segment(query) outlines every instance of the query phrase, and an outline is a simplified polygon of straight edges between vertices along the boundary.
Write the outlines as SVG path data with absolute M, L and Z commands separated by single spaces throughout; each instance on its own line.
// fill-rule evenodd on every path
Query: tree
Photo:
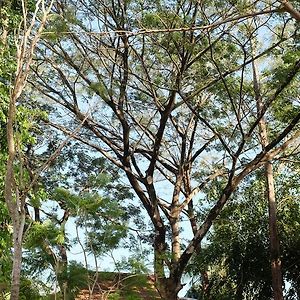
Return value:
M 1 78 L 0 85 L 0 122 L 1 126 L 0 133 L 0 143 L 1 147 L 0 156 L 0 162 L 1 194 L 0 196 L 1 218 L 1 280 L 2 284 L 1 289 L 1 295 L 4 296 L 9 285 L 11 269 L 10 252 L 10 248 L 12 247 L 11 238 L 11 231 L 9 211 L 7 209 L 4 197 L 4 186 L 6 169 L 5 167 L 7 156 L 6 121 L 11 88 L 11 83 L 13 79 L 16 68 L 15 53 L 15 49 L 13 41 L 10 39 L 13 32 L 17 27 L 20 21 L 20 8 L 9 1 L 2 1 L 0 4 L 0 13 L 1 17 L 0 28 L 1 32 L 0 51 L 0 66 L 1 71 L 0 78 Z
M 3 80 L 6 80 L 7 87 L 2 89 L 2 101 L 6 104 L 7 112 L 5 115 L 6 119 L 6 133 L 7 155 L 4 156 L 6 161 L 4 196 L 10 217 L 12 221 L 13 235 L 13 261 L 10 298 L 15 300 L 19 299 L 20 278 L 22 255 L 22 244 L 26 214 L 25 209 L 25 203 L 28 191 L 26 191 L 25 183 L 25 179 L 23 171 L 22 154 L 23 146 L 29 139 L 27 132 L 23 132 L 22 129 L 26 129 L 26 125 L 20 123 L 16 126 L 18 120 L 17 115 L 23 108 L 17 109 L 22 93 L 27 82 L 27 78 L 33 58 L 33 53 L 38 40 L 45 24 L 52 5 L 50 1 L 49 7 L 45 7 L 45 1 L 41 0 L 36 3 L 35 9 L 29 17 L 29 8 L 24 1 L 19 1 L 13 2 L 7 1 L 1 2 L 1 14 L 5 16 L 2 25 L 2 53 L 9 53 L 8 67 L 5 71 Z M 14 9 L 20 11 L 16 15 L 19 30 L 18 34 L 14 36 L 14 27 L 9 27 L 9 18 L 14 15 Z M 9 38 L 15 45 L 14 50 L 9 49 Z M 36 20 L 39 15 L 41 9 L 41 21 L 37 24 Z
M 118 247 L 122 241 L 127 237 L 129 222 L 138 212 L 129 211 L 130 206 L 124 203 L 132 195 L 121 182 L 117 169 L 113 167 L 105 160 L 96 157 L 77 143 L 72 142 L 72 146 L 61 149 L 60 154 L 47 170 L 40 175 L 38 188 L 31 196 L 27 205 L 28 210 L 34 208 L 34 216 L 27 214 L 30 224 L 23 247 L 25 248 L 25 264 L 27 271 L 32 277 L 50 270 L 51 278 L 58 283 L 62 299 L 73 299 L 79 288 L 86 287 L 90 281 L 96 282 L 97 278 L 89 275 L 87 259 L 88 254 L 93 253 L 96 266 L 96 274 L 98 270 L 98 259 L 110 251 Z M 48 147 L 41 153 L 33 152 L 41 147 L 36 146 L 31 152 L 30 159 L 32 169 L 39 169 L 34 163 L 40 164 L 43 158 L 50 156 L 61 143 L 60 137 L 52 132 L 53 141 L 47 131 L 44 135 L 48 136 Z M 76 243 L 81 245 L 84 257 L 85 267 L 70 261 L 68 252 Z M 76 228 L 77 235 L 69 229 L 67 227 Z M 77 276 L 81 272 L 83 276 Z
M 280 244 L 278 235 L 277 222 L 277 217 L 276 198 L 274 178 L 273 165 L 271 161 L 266 161 L 264 169 L 265 169 L 266 187 L 267 187 L 266 196 L 269 206 L 269 225 L 270 247 L 271 265 L 272 279 L 274 298 L 276 300 L 283 300 L 283 292 L 282 288 L 283 282 L 281 268 L 280 248 Z M 260 78 L 258 71 L 257 66 L 255 61 L 252 62 L 253 76 L 253 83 L 255 95 L 257 106 L 257 113 L 260 114 L 263 107 L 263 103 Z M 262 117 L 259 122 L 259 135 L 261 143 L 262 149 L 263 149 L 268 145 L 269 141 L 269 136 L 267 127 L 267 123 L 264 117 Z M 255 51 L 255 47 L 252 42 L 251 48 Z
M 129 183 L 144 207 L 153 225 L 154 269 L 157 287 L 163 299 L 175 299 L 182 286 L 181 279 L 188 263 L 195 252 L 200 250 L 201 243 L 230 197 L 246 176 L 265 165 L 266 161 L 277 159 L 287 147 L 297 146 L 299 114 L 291 116 L 284 125 L 274 131 L 269 143 L 262 150 L 257 136 L 259 124 L 263 117 L 270 118 L 281 94 L 287 92 L 290 85 L 297 76 L 300 66 L 298 58 L 294 57 L 285 68 L 285 75 L 280 78 L 272 77 L 272 67 L 266 64 L 274 54 L 279 58 L 284 56 L 277 50 L 295 42 L 295 24 L 277 3 L 220 1 L 216 4 L 190 1 L 123 2 L 82 0 L 77 2 L 68 1 L 56 6 L 57 19 L 48 27 L 48 31 L 39 47 L 39 64 L 34 68 L 35 76 L 30 80 L 34 88 L 51 100 L 60 113 L 69 113 L 68 117 L 51 116 L 49 124 L 68 135 L 77 123 L 83 122 L 83 130 L 74 137 L 101 154 L 124 171 Z M 257 112 L 254 90 L 247 79 L 251 71 L 251 62 L 260 60 L 261 68 L 266 68 L 271 88 L 267 90 L 262 108 Z M 207 205 L 206 199 L 210 199 L 210 189 L 213 181 L 217 181 L 219 186 L 215 203 L 209 202 L 210 209 L 202 223 L 197 222 L 199 211 Z M 267 37 L 262 48 L 253 57 L 250 45 L 252 35 L 261 36 Z M 193 235 L 188 241 L 182 238 L 182 222 L 189 223 Z M 249 33 L 247 27 L 250 21 L 258 26 Z
M 272 282 L 269 264 L 269 247 L 268 218 L 268 204 L 265 200 L 266 180 L 262 170 L 253 175 L 234 196 L 232 201 L 225 208 L 214 225 L 212 233 L 208 237 L 207 243 L 203 247 L 202 255 L 196 256 L 190 266 L 192 276 L 201 280 L 188 294 L 194 291 L 194 297 L 200 299 L 272 299 Z M 279 237 L 281 242 L 282 255 L 282 270 L 284 281 L 293 287 L 286 291 L 286 299 L 299 299 L 297 278 L 289 275 L 291 270 L 297 270 L 299 262 L 294 261 L 296 245 L 300 242 L 297 233 L 298 229 L 297 223 L 299 218 L 298 187 L 298 163 L 290 163 L 283 167 L 282 162 L 274 166 L 274 176 L 277 183 L 276 188 L 276 193 L 279 201 L 278 218 Z M 203 268 L 209 271 L 209 294 L 203 295 L 203 278 L 199 278 L 198 274 Z

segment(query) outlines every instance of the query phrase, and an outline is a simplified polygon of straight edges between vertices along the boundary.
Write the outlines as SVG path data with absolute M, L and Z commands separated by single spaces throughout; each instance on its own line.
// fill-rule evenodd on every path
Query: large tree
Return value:
M 57 109 L 57 114 L 50 117 L 49 124 L 89 146 L 123 170 L 129 183 L 144 207 L 153 226 L 154 269 L 157 287 L 163 299 L 175 299 L 182 286 L 181 278 L 188 263 L 195 251 L 200 251 L 201 243 L 225 204 L 246 176 L 266 163 L 278 157 L 289 147 L 297 147 L 299 113 L 294 113 L 273 131 L 269 141 L 262 148 L 258 135 L 262 118 L 273 119 L 274 108 L 282 99 L 281 94 L 286 95 L 285 101 L 291 106 L 297 106 L 297 87 L 289 88 L 297 76 L 300 66 L 298 55 L 290 56 L 286 64 L 281 61 L 286 57 L 289 45 L 297 45 L 296 37 L 297 27 L 293 18 L 284 12 L 279 2 L 254 1 L 149 1 L 104 1 L 82 0 L 77 1 L 58 1 L 55 7 L 56 17 L 47 29 L 43 42 L 39 46 L 38 64 L 33 68 L 35 75 L 31 80 L 32 85 Z M 256 105 L 255 88 L 248 82 L 252 75 L 251 64 L 254 60 L 267 83 L 260 108 Z M 212 204 L 210 189 L 212 181 L 218 182 L 217 199 Z M 253 56 L 251 41 L 255 35 L 261 45 Z M 198 222 L 199 211 L 209 205 L 209 210 L 202 222 Z M 83 129 L 76 135 L 73 131 L 78 124 L 83 122 Z M 271 63 L 275 56 L 277 65 Z M 187 223 L 191 227 L 188 236 Z
M 26 213 L 25 208 L 26 200 L 31 187 L 32 182 L 28 182 L 24 169 L 24 157 L 23 153 L 26 145 L 34 142 L 30 135 L 30 129 L 36 121 L 35 115 L 32 111 L 29 118 L 28 108 L 22 105 L 22 98 L 33 57 L 34 50 L 38 40 L 47 20 L 48 15 L 51 9 L 51 0 L 47 6 L 44 0 L 39 0 L 35 2 L 22 1 L 1 1 L 0 5 L 1 23 L 1 66 L 6 66 L 1 71 L 1 82 L 0 86 L 1 112 L 0 117 L 1 125 L 5 123 L 5 129 L 2 133 L 2 125 L 1 128 L 1 149 L 0 158 L 1 162 L 5 162 L 5 171 L 0 176 L 4 178 L 3 196 L 1 195 L 5 200 L 9 216 L 12 222 L 13 240 L 13 260 L 10 298 L 15 300 L 19 299 L 20 281 L 22 254 L 22 243 L 24 231 Z

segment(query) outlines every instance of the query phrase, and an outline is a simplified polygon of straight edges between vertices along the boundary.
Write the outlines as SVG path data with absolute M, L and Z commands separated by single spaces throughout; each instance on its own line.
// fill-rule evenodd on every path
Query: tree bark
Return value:
M 25 214 L 20 214 L 18 219 L 13 218 L 13 250 L 14 248 L 13 257 L 12 279 L 11 282 L 11 293 L 10 298 L 11 300 L 15 300 L 19 299 L 20 285 L 21 272 L 22 256 L 22 243 L 23 233 L 25 221 Z
M 283 294 L 282 283 L 283 283 L 281 267 L 280 248 L 280 244 L 278 235 L 277 224 L 277 214 L 276 201 L 274 181 L 273 168 L 271 161 L 267 161 L 264 166 L 265 170 L 266 186 L 266 190 L 268 202 L 269 210 L 269 228 L 270 250 L 271 267 L 272 279 L 272 284 L 274 300 L 283 300 Z M 253 61 L 253 78 L 254 88 L 257 105 L 257 110 L 258 116 L 263 108 L 263 104 L 261 95 L 259 77 L 255 61 Z M 259 132 L 260 140 L 263 150 L 269 144 L 267 128 L 267 125 L 264 117 L 262 117 L 259 122 Z
M 267 186 L 269 209 L 269 223 L 270 245 L 271 266 L 272 276 L 272 283 L 274 296 L 274 300 L 282 300 L 283 296 L 282 283 L 283 283 L 281 267 L 280 248 L 280 244 L 278 235 L 277 224 L 277 213 L 275 193 L 273 173 L 273 168 L 271 163 L 267 161 L 265 168 L 266 175 L 267 181 Z
M 283 10 L 287 12 L 295 19 L 299 22 L 300 20 L 300 14 L 298 10 L 296 10 L 290 2 L 286 0 L 282 0 L 280 1 L 282 4 Z
M 162 278 L 158 279 L 158 287 L 161 298 L 165 300 L 178 300 L 178 292 L 182 289 L 182 285 L 180 282 L 180 278 L 171 276 L 168 278 Z
M 9 211 L 10 217 L 12 218 L 13 228 L 13 264 L 11 286 L 11 291 L 10 300 L 19 300 L 20 280 L 22 258 L 22 246 L 23 232 L 25 220 L 25 210 L 23 206 L 23 199 L 20 199 L 18 187 L 16 185 L 14 171 L 14 164 L 16 157 L 16 150 L 14 138 L 14 125 L 16 117 L 16 98 L 14 93 L 12 93 L 10 100 L 7 118 L 7 133 L 8 155 L 6 167 L 5 183 L 5 187 L 4 191 L 5 201 Z
M 64 245 L 60 245 L 59 247 L 59 251 L 60 257 L 57 263 L 58 272 L 57 277 L 61 291 L 63 300 L 67 300 L 69 292 L 68 285 L 67 270 L 68 262 L 66 249 Z

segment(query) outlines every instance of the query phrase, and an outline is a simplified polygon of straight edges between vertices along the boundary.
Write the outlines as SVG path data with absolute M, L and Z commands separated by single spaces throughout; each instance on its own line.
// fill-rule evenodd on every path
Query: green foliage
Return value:
M 44 285 L 42 282 L 33 280 L 27 277 L 23 276 L 21 277 L 20 286 L 20 299 L 23 300 L 37 300 L 48 299 L 47 297 L 42 294 L 50 291 L 46 290 L 48 289 L 44 290 Z M 0 299 L 3 300 L 8 300 L 10 296 L 10 284 L 3 281 L 3 282 L 0 283 Z
M 72 242 L 78 243 L 78 239 L 74 237 L 75 232 L 66 231 L 66 222 L 73 223 L 84 235 L 84 251 L 97 256 L 102 255 L 118 246 L 127 235 L 128 208 L 122 206 L 120 201 L 131 195 L 125 187 L 118 182 L 119 174 L 109 168 L 105 160 L 96 158 L 91 159 L 81 148 L 79 152 L 76 147 L 63 149 L 62 160 L 58 159 L 47 171 L 44 177 L 44 188 L 40 187 L 31 197 L 31 204 L 45 206 L 44 200 L 47 199 L 50 204 L 58 207 L 52 211 L 49 211 L 47 218 L 42 218 L 41 222 L 33 222 L 30 226 L 24 244 L 27 250 L 25 258 L 27 271 L 32 275 L 52 268 L 53 280 L 58 280 L 61 288 L 66 281 L 68 297 L 72 298 L 81 286 L 73 282 L 81 281 L 86 288 L 87 278 L 80 278 L 81 266 L 60 261 L 60 246 L 68 248 L 72 246 Z M 64 180 L 65 176 L 58 176 L 63 168 L 73 179 L 69 187 L 69 182 Z M 68 217 L 63 221 L 57 216 L 63 212 L 67 213 L 72 219 Z M 77 182 L 77 189 L 72 188 L 73 182 Z M 59 260 L 53 260 L 54 252 Z M 84 276 L 88 275 L 82 271 Z
M 113 294 L 108 295 L 108 299 L 111 300 L 119 300 L 120 298 L 120 294 L 118 292 L 114 292 Z
M 38 109 L 32 109 L 32 107 L 29 107 L 24 105 L 20 105 L 17 110 L 17 114 L 16 118 L 18 123 L 18 127 L 16 131 L 16 138 L 18 141 L 19 145 L 22 151 L 26 146 L 27 145 L 32 145 L 36 144 L 36 139 L 34 135 L 35 133 L 39 133 L 38 122 L 42 119 L 40 118 L 44 117 L 45 112 L 42 111 Z
M 44 36 L 44 38 L 50 41 L 56 41 L 60 39 L 70 32 L 69 25 L 67 21 L 59 15 L 52 15 L 52 16 L 47 27 L 46 31 L 43 36 Z
M 4 28 L 5 27 L 9 32 L 13 34 L 13 31 L 18 28 L 19 25 L 22 17 L 22 1 L 20 0 L 14 0 L 10 1 L 8 0 L 4 0 L 0 5 L 0 13 L 1 17 L 0 22 L 0 27 Z M 27 3 L 29 10 L 32 10 L 35 0 L 28 0 Z
M 129 272 L 133 274 L 147 274 L 149 271 L 147 267 L 146 268 L 145 256 L 144 256 L 141 254 L 136 253 L 129 257 L 128 259 L 124 257 L 118 263 L 117 261 L 116 268 L 119 270 L 123 270 Z
M 158 13 L 153 13 L 149 12 L 151 13 L 146 13 L 143 18 L 143 26 L 146 28 L 159 28 L 160 25 L 160 28 L 162 24 L 161 20 L 161 18 Z
M 84 226 L 87 230 L 86 243 L 88 249 L 97 253 L 102 254 L 109 250 L 117 247 L 122 239 L 127 236 L 127 223 L 126 221 L 127 217 L 125 212 L 116 200 L 109 198 L 103 198 L 97 201 L 97 195 L 87 195 L 81 204 L 83 204 L 77 214 L 78 218 L 77 224 L 80 226 Z
M 66 282 L 67 284 L 67 299 L 69 300 L 73 300 L 81 289 L 86 288 L 89 279 L 88 276 L 88 271 L 79 263 L 75 261 L 70 261 L 67 267 L 66 272 L 62 273 L 59 278 L 59 282 Z
M 214 299 L 247 299 L 251 296 L 255 296 L 255 299 L 271 299 L 271 278 L 269 262 L 268 209 L 264 194 L 265 184 L 261 174 L 257 173 L 256 177 L 252 178 L 236 193 L 234 198 L 223 211 L 216 222 L 206 244 L 202 246 L 201 255 L 196 255 L 190 272 L 195 275 L 205 271 L 209 275 L 210 295 Z M 285 169 L 282 176 L 276 178 L 278 206 L 279 231 L 280 235 L 284 278 L 292 285 L 288 295 L 299 296 L 298 284 L 298 275 L 299 261 L 295 259 L 299 254 L 299 224 L 300 206 L 297 200 L 299 196 L 298 177 L 291 170 Z M 202 295 L 202 283 L 191 290 L 189 295 L 196 293 L 202 299 L 209 299 Z
M 64 242 L 63 234 L 59 228 L 50 220 L 46 220 L 46 221 L 42 223 L 38 222 L 33 222 L 31 225 L 28 233 L 25 240 L 25 246 L 28 248 L 34 247 L 37 245 L 41 245 L 46 241 L 51 245 L 63 244 Z
M 121 240 L 125 238 L 128 230 L 127 223 L 129 218 L 135 215 L 134 211 L 129 211 L 132 207 L 123 205 L 121 201 L 125 201 L 131 194 L 126 187 L 119 182 L 119 175 L 104 159 L 90 157 L 88 153 L 81 148 L 77 153 L 77 145 L 76 147 L 63 149 L 62 158 L 68 157 L 68 160 L 57 161 L 56 165 L 49 169 L 48 173 L 45 177 L 49 200 L 58 203 L 61 209 L 66 210 L 76 219 L 75 224 L 87 232 L 86 240 L 86 244 L 88 251 L 96 251 L 99 255 L 118 246 Z M 66 171 L 68 176 L 76 183 L 75 191 L 72 189 L 73 183 L 69 188 L 65 179 L 65 175 L 59 180 L 56 176 L 52 186 L 51 173 L 57 175 L 57 168 L 60 168 L 60 163 L 62 163 L 62 168 Z M 55 186 L 61 182 L 66 186 Z
M 20 300 L 41 300 L 42 296 L 41 298 L 40 292 L 41 290 L 39 285 L 35 282 L 27 278 L 22 277 L 24 278 L 21 279 L 20 296 Z
M 31 192 L 30 195 L 29 202 L 32 206 L 37 208 L 41 207 L 41 204 L 46 200 L 48 195 L 45 190 L 42 187 L 38 187 L 40 188 L 34 190 L 34 192 Z
M 3 178 L 4 170 L 0 167 L 0 209 L 0 300 L 2 295 L 4 296 L 9 290 L 9 285 L 11 277 L 12 265 L 11 257 L 12 237 L 12 226 L 6 204 L 5 205 L 3 193 L 4 187 L 4 182 Z M 1 163 L 1 151 L 0 154 L 0 165 Z
M 80 122 L 74 121 L 80 115 L 79 110 L 91 106 L 91 114 L 78 135 L 117 162 L 124 163 L 125 144 L 119 131 L 126 120 L 130 128 L 128 144 L 132 166 L 123 169 L 133 171 L 147 198 L 150 190 L 138 169 L 144 174 L 146 159 L 151 160 L 152 144 L 159 135 L 156 129 L 164 127 L 162 115 L 168 119 L 158 154 L 163 177 L 170 178 L 171 185 L 178 170 L 193 164 L 194 177 L 187 180 L 194 184 L 202 182 L 216 169 L 223 169 L 225 173 L 200 192 L 205 201 L 197 206 L 200 210 L 195 212 L 202 221 L 207 214 L 207 206 L 211 207 L 224 191 L 227 182 L 226 169 L 235 158 L 238 173 L 259 148 L 256 131 L 249 137 L 245 137 L 257 114 L 249 67 L 241 69 L 242 62 L 251 59 L 249 40 L 261 32 L 250 33 L 244 28 L 248 23 L 244 19 L 226 23 L 206 30 L 185 30 L 191 27 L 211 24 L 244 13 L 263 10 L 268 2 L 230 1 L 191 1 L 111 1 L 86 1 L 58 3 L 55 9 L 58 13 L 51 16 L 37 60 L 41 64 L 33 71 L 42 71 L 41 78 L 36 78 L 41 91 L 47 96 L 51 95 L 50 107 L 56 99 L 62 110 L 54 103 L 50 119 L 73 131 Z M 43 210 L 42 217 L 28 226 L 28 234 L 25 241 L 29 263 L 38 270 L 47 269 L 51 265 L 55 269 L 52 252 L 47 247 L 59 253 L 59 247 L 70 247 L 70 235 L 66 230 L 66 222 L 74 222 L 75 227 L 86 233 L 83 249 L 98 256 L 119 246 L 128 233 L 128 225 L 132 217 L 139 218 L 139 209 L 128 204 L 133 196 L 120 178 L 119 172 L 108 163 L 80 144 L 72 141 L 62 150 L 60 155 L 40 177 L 36 188 L 29 195 L 30 204 Z M 244 287 L 243 293 L 263 298 L 270 292 L 267 254 L 266 205 L 257 200 L 264 199 L 260 179 L 241 189 L 244 199 L 234 199 L 217 221 L 202 252 L 204 256 L 194 264 L 210 273 L 215 299 L 232 299 L 237 295 L 237 287 Z M 19 154 L 24 154 L 26 161 L 34 156 L 33 165 L 39 166 L 57 149 L 65 137 L 52 129 L 46 129 L 44 136 L 38 126 L 39 113 L 24 101 L 19 107 L 16 128 Z M 275 136 L 298 111 L 295 101 L 299 94 L 294 81 L 294 90 L 281 94 L 267 112 L 268 119 L 277 121 L 269 127 Z M 298 50 L 290 49 L 278 54 L 278 67 L 265 71 L 267 87 L 262 94 L 267 98 L 286 77 L 297 58 Z M 15 51 L 12 46 L 0 62 L 0 123 L 5 125 L 8 97 L 15 68 L 13 57 Z M 59 282 L 69 282 L 70 294 L 77 292 L 77 285 L 71 286 L 79 277 L 82 267 L 71 264 L 58 275 Z M 118 30 L 140 31 L 144 29 L 174 29 L 185 28 L 181 31 L 142 35 L 103 34 L 103 32 Z M 136 255 L 123 263 L 123 267 L 137 273 L 146 271 L 142 255 Z M 216 138 L 212 144 L 190 161 L 186 158 L 177 159 L 186 147 L 190 158 L 213 134 Z M 253 23 L 263 30 L 273 30 L 273 16 L 266 24 L 258 15 Z M 22 184 L 27 185 L 30 179 L 30 172 L 21 172 L 20 164 L 15 167 Z M 175 101 L 170 119 L 163 107 L 171 99 L 173 92 Z M 298 233 L 296 224 L 287 222 L 288 226 L 281 227 L 290 235 Z M 242 155 L 237 158 L 233 154 L 242 141 L 246 141 Z M 200 114 L 191 121 L 187 104 L 192 106 Z M 168 202 L 163 199 L 160 211 L 168 217 Z M 296 207 L 287 213 L 289 220 L 297 217 Z M 1 125 L 0 139 L 5 141 L 5 127 Z M 38 154 L 27 156 L 40 143 Z M 173 256 L 167 251 L 160 256 L 166 260 Z M 140 238 L 145 242 L 153 241 L 153 236 Z M 290 272 L 288 279 L 293 281 L 296 273 Z M 191 129 L 197 121 L 199 125 L 192 134 Z M 297 242 L 290 248 L 297 254 Z M 125 95 L 119 92 L 126 83 Z M 124 45 L 128 37 L 128 55 Z M 128 295 L 126 299 L 135 299 L 135 295 Z M 7 62 L 6 72 L 1 68 Z M 224 149 L 224 143 L 233 153 Z M 191 134 L 196 141 L 193 146 Z M 268 61 L 261 57 L 264 65 Z M 161 171 L 156 168 L 155 176 Z M 161 196 L 158 188 L 157 197 Z M 258 251 L 262 256 L 256 257 Z M 87 103 L 91 99 L 96 102 Z
M 74 25 L 78 25 L 83 26 L 83 25 L 76 16 L 74 10 L 70 9 L 65 9 L 64 14 L 63 16 L 59 14 L 55 14 L 53 13 L 48 20 L 44 34 L 43 32 L 43 37 L 50 42 L 55 42 L 61 40 L 62 40 L 71 33 L 72 33 L 72 26 Z
M 104 101 L 108 101 L 109 100 L 108 96 L 108 92 L 109 92 L 107 88 L 103 82 L 96 82 L 89 85 L 90 89 L 101 97 Z
M 291 70 L 291 69 L 293 66 L 298 60 L 300 52 L 300 50 L 296 49 L 289 49 L 281 56 L 282 62 L 283 60 L 283 65 L 280 65 L 280 69 L 279 67 L 275 69 L 274 75 L 272 83 L 275 85 L 279 84 L 282 80 L 284 80 Z
M 16 69 L 16 53 L 14 41 L 14 30 L 17 28 L 21 18 L 20 14 L 21 12 L 18 7 L 18 5 L 14 5 L 11 1 L 3 1 L 0 5 L 0 33 L 3 34 L 6 32 L 6 38 L 4 35 L 0 42 L 0 126 L 0 138 L 1 148 L 5 150 L 6 140 L 6 132 L 5 128 L 7 111 L 8 107 L 9 98 L 9 94 L 12 88 L 12 83 Z M 21 1 L 13 1 L 17 3 Z
M 298 61 L 300 52 L 299 48 L 299 44 L 296 40 L 294 44 L 288 43 L 285 49 L 274 51 L 274 54 L 273 58 L 276 63 L 272 69 L 273 70 L 267 70 L 265 74 L 272 75 L 271 80 L 267 83 L 270 88 L 276 89 L 281 83 L 290 73 Z M 297 113 L 299 104 L 297 100 L 297 88 L 299 84 L 299 76 L 296 76 L 285 91 L 279 95 L 272 108 L 274 112 L 274 119 L 278 121 L 276 123 L 274 126 L 275 128 L 282 127 L 282 123 L 287 124 L 291 118 L 295 117 Z

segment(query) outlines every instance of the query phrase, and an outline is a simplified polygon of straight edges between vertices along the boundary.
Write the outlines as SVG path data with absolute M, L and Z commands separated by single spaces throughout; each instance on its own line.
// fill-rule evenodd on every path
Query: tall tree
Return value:
M 191 272 L 195 283 L 194 288 L 189 291 L 188 295 L 201 299 L 273 299 L 272 280 L 269 261 L 268 204 L 265 200 L 266 180 L 263 169 L 249 178 L 234 196 L 232 201 L 228 204 L 214 224 L 214 229 L 208 237 L 207 241 L 203 247 L 202 255 L 196 255 L 190 266 Z M 282 271 L 284 282 L 289 282 L 285 287 L 286 292 L 285 299 L 299 299 L 299 294 L 297 278 L 289 273 L 298 270 L 299 261 L 294 260 L 297 255 L 295 251 L 299 242 L 298 228 L 297 224 L 299 217 L 299 204 L 297 200 L 299 195 L 298 180 L 298 154 L 293 157 L 293 162 L 289 163 L 285 162 L 283 167 L 282 162 L 274 164 L 274 178 L 277 183 L 276 193 L 279 200 L 278 213 L 278 229 L 282 252 Z M 209 292 L 205 295 L 203 291 L 203 280 L 199 274 L 202 269 L 208 270 L 209 284 Z
M 77 123 L 83 122 L 84 128 L 74 137 L 101 154 L 123 170 L 129 183 L 144 207 L 153 225 L 154 268 L 157 287 L 163 299 L 175 299 L 182 286 L 181 278 L 188 263 L 224 206 L 244 178 L 252 172 L 278 156 L 288 147 L 295 144 L 300 133 L 297 129 L 300 114 L 293 115 L 279 130 L 275 131 L 270 141 L 262 150 L 257 136 L 261 119 L 272 114 L 272 108 L 297 75 L 300 67 L 299 59 L 294 57 L 286 69 L 286 73 L 267 94 L 260 112 L 256 114 L 256 103 L 253 89 L 245 79 L 251 75 L 251 61 L 261 60 L 261 67 L 266 65 L 272 54 L 287 45 L 295 35 L 294 20 L 282 12 L 280 4 L 257 1 L 253 3 L 225 1 L 212 2 L 176 1 L 145 1 L 137 3 L 133 1 L 103 1 L 81 0 L 60 2 L 55 9 L 58 16 L 47 29 L 47 34 L 39 47 L 39 59 L 41 63 L 34 68 L 35 76 L 30 80 L 35 89 L 50 99 L 61 115 L 67 116 L 60 119 L 57 115 L 50 118 L 51 125 L 69 135 Z M 253 58 L 250 45 L 251 37 L 243 33 L 249 21 L 260 24 L 251 34 L 266 37 L 260 50 Z M 219 183 L 216 203 L 206 202 L 210 197 L 210 187 L 213 180 Z M 211 207 L 202 223 L 198 222 L 199 210 L 207 205 Z M 189 224 L 193 233 L 188 240 L 184 234 L 182 222 Z M 273 75 L 269 72 L 270 82 Z
M 270 247 L 272 281 L 274 297 L 275 300 L 283 300 L 283 291 L 282 287 L 283 283 L 281 268 L 280 247 L 277 225 L 277 210 L 274 175 L 273 169 L 273 165 L 271 161 L 266 161 L 264 168 L 265 168 L 266 186 L 266 198 L 268 199 L 269 209 L 269 225 Z M 257 101 L 257 114 L 260 115 L 263 108 L 263 103 L 260 79 L 259 72 L 255 61 L 252 62 L 253 74 L 253 81 L 256 103 Z M 259 136 L 261 144 L 263 149 L 269 144 L 269 137 L 266 120 L 263 116 L 259 122 Z M 253 41 L 251 45 L 253 53 L 255 53 L 255 46 Z
M 22 157 L 22 147 L 28 136 L 21 130 L 27 127 L 22 124 L 18 124 L 17 116 L 18 112 L 17 105 L 19 104 L 22 93 L 27 82 L 27 78 L 29 73 L 35 47 L 45 24 L 52 5 L 51 3 L 46 8 L 44 0 L 40 0 L 36 2 L 35 9 L 29 14 L 29 8 L 24 0 L 20 1 L 7 1 L 1 2 L 1 14 L 5 16 L 2 27 L 2 44 L 4 51 L 9 47 L 9 39 L 11 39 L 16 46 L 13 50 L 15 54 L 9 61 L 13 63 L 15 72 L 5 74 L 8 78 L 7 99 L 8 105 L 6 117 L 7 158 L 6 161 L 5 178 L 4 197 L 12 222 L 13 232 L 13 263 L 10 299 L 19 300 L 20 278 L 22 255 L 22 244 L 26 214 L 25 209 L 25 203 L 28 191 L 25 186 Z M 19 8 L 19 15 L 18 34 L 14 34 L 15 29 L 9 27 L 9 18 L 14 17 L 13 10 Z M 42 18 L 36 22 L 38 17 Z

